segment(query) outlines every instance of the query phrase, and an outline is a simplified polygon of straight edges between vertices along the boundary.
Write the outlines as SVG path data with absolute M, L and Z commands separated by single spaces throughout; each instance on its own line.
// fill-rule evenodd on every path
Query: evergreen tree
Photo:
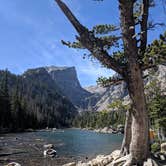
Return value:
M 79 22 L 79 21 L 67 6 L 62 0 L 55 0 L 58 5 L 79 34 L 76 38 L 77 41 L 73 43 L 69 42 L 62 41 L 62 43 L 70 47 L 86 49 L 90 52 L 90 55 L 100 61 L 101 64 L 106 67 L 113 70 L 121 76 L 116 79 L 112 78 L 108 79 L 109 85 L 113 83 L 113 84 L 118 83 L 122 81 L 126 82 L 128 90 L 132 103 L 134 111 L 131 112 L 132 116 L 132 137 L 128 151 L 129 153 L 128 159 L 124 165 L 132 166 L 134 164 L 143 165 L 144 161 L 148 158 L 149 151 L 148 136 L 148 116 L 146 107 L 146 103 L 144 91 L 143 71 L 148 68 L 152 67 L 154 64 L 150 65 L 148 58 L 148 62 L 145 62 L 144 59 L 147 47 L 148 30 L 156 25 L 152 24 L 149 24 L 148 19 L 150 6 L 154 6 L 153 1 L 147 0 L 137 0 L 139 1 L 131 0 L 119 0 L 118 2 L 120 14 L 120 28 L 113 25 L 98 25 L 94 27 L 90 30 Z M 157 57 L 163 56 L 161 50 L 156 50 L 158 54 L 155 52 L 157 59 L 163 59 L 165 62 L 165 58 L 159 58 Z M 111 54 L 110 48 L 113 47 L 120 48 L 119 51 L 115 52 Z M 117 36 L 110 34 L 116 31 L 120 30 L 119 34 L 122 36 Z M 166 50 L 165 46 L 161 49 Z M 122 42 L 124 46 L 120 47 Z M 117 41 L 122 40 L 119 42 Z
M 149 76 L 151 80 L 147 86 L 146 85 L 146 90 L 147 106 L 149 114 L 150 119 L 151 127 L 158 131 L 158 135 L 160 140 L 164 140 L 166 136 L 166 99 L 165 101 L 166 96 L 165 94 L 166 90 L 164 86 L 164 89 L 161 89 L 161 83 L 157 78 L 155 70 L 151 70 L 149 73 Z
M 8 85 L 8 71 L 6 68 L 6 71 L 5 71 L 3 79 L 1 83 L 0 94 L 0 112 L 2 113 L 1 120 L 1 126 L 5 128 L 8 127 L 8 128 L 11 127 L 11 107 L 9 94 Z

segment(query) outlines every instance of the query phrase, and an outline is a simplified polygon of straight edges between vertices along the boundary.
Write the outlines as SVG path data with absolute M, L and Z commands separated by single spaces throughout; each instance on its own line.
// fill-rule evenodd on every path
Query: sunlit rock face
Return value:
M 122 84 L 114 86 L 112 86 L 108 88 L 104 88 L 99 86 L 94 86 L 88 87 L 85 89 L 92 93 L 92 97 L 91 95 L 87 100 L 90 106 L 90 103 L 92 103 L 91 108 L 89 105 L 88 109 L 90 110 L 91 109 L 97 111 L 101 111 L 107 109 L 108 109 L 108 105 L 112 102 L 118 99 L 125 99 L 128 95 L 125 82 L 124 84 L 123 82 Z M 92 102 L 95 100 L 97 102 Z
M 63 96 L 69 99 L 73 104 L 79 111 L 101 111 L 107 109 L 108 109 L 108 105 L 112 102 L 118 99 L 120 99 L 127 103 L 129 102 L 129 97 L 126 85 L 124 82 L 118 85 L 113 86 L 105 88 L 97 85 L 87 87 L 83 88 L 80 84 L 75 67 L 61 67 L 52 66 L 48 67 L 44 67 L 35 69 L 32 70 L 39 73 L 40 73 L 41 77 L 43 74 L 43 81 L 49 79 L 53 80 L 49 83 L 49 86 L 55 86 L 58 92 Z M 159 65 L 155 72 L 155 76 L 147 77 L 145 80 L 145 84 L 148 84 L 152 79 L 157 78 L 160 82 L 161 80 L 161 87 L 162 89 L 166 88 L 166 66 L 164 65 Z M 149 73 L 150 72 L 146 70 L 145 75 Z
M 113 101 L 120 98 L 124 98 L 127 94 L 126 87 L 125 83 L 116 86 L 112 86 L 108 88 L 104 88 L 100 86 L 91 86 L 86 88 L 82 88 L 79 81 L 77 77 L 76 69 L 73 67 L 58 67 L 53 66 L 49 67 L 45 67 L 46 70 L 51 77 L 55 82 L 61 91 L 61 93 L 65 96 L 77 107 L 79 111 L 100 111 L 106 109 L 109 104 Z
M 100 111 L 106 109 L 108 109 L 108 105 L 112 102 L 118 99 L 120 99 L 124 101 L 125 103 L 129 103 L 130 98 L 129 97 L 126 85 L 127 84 L 123 83 L 122 84 L 109 87 L 110 88 L 105 88 L 98 86 L 92 86 L 84 88 L 92 94 L 90 97 L 86 98 L 87 108 L 87 109 L 91 110 Z M 157 69 L 156 67 L 155 74 L 151 76 L 148 76 L 145 80 L 145 86 L 153 79 L 157 79 L 159 80 L 161 84 L 160 83 L 161 88 L 163 91 L 163 93 L 166 93 L 164 90 L 166 90 L 166 66 L 164 65 L 159 65 Z M 145 71 L 145 75 L 146 75 L 151 71 Z
M 78 79 L 75 67 L 60 67 L 50 66 L 52 67 L 47 67 L 45 68 L 51 77 L 55 82 L 58 86 L 63 94 L 78 108 L 81 109 L 86 107 L 84 104 L 84 99 L 89 96 L 91 96 L 91 93 L 82 88 Z
M 157 79 L 159 81 L 160 85 L 159 85 L 161 89 L 163 92 L 164 93 L 166 94 L 166 65 L 159 65 L 158 67 L 153 70 L 154 74 L 152 74 L 148 77 L 147 78 L 145 81 L 146 81 L 146 85 L 147 84 L 154 79 Z M 151 71 L 152 70 L 147 70 L 146 72 L 145 70 L 145 75 L 148 75 Z

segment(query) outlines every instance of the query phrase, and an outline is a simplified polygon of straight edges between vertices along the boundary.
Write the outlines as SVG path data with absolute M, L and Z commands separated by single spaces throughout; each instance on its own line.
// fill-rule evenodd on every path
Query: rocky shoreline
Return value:
M 73 162 L 66 164 L 62 165 L 65 166 L 106 166 L 110 163 L 118 158 L 119 158 L 120 154 L 120 150 L 115 150 L 115 151 L 108 155 L 99 155 L 95 158 L 87 162 L 83 162 L 81 161 L 77 162 Z
M 65 166 L 123 166 L 125 163 L 130 157 L 130 155 L 122 156 L 121 157 L 120 150 L 116 150 L 111 153 L 112 154 L 106 155 L 99 155 L 95 158 L 87 162 L 80 161 L 78 162 L 73 162 L 66 164 L 62 165 Z M 160 152 L 157 158 L 155 155 L 151 155 L 144 163 L 143 166 L 157 166 L 166 165 L 166 152 Z
M 111 126 L 102 128 L 95 129 L 91 128 L 82 128 L 82 130 L 89 130 L 97 133 L 112 134 L 124 134 L 124 126 L 122 125 L 118 125 L 116 128 Z
M 125 160 L 128 156 L 121 158 L 120 154 L 120 150 L 116 150 L 111 153 L 112 154 L 103 155 L 99 155 L 94 158 L 93 157 L 95 156 L 89 156 L 86 158 L 77 158 L 74 156 L 59 156 L 55 153 L 56 154 L 49 153 L 51 154 L 47 155 L 47 150 L 52 151 L 56 150 L 57 145 L 53 144 L 50 144 L 53 142 L 47 142 L 46 140 L 42 139 L 39 137 L 34 133 L 33 134 L 29 132 L 30 133 L 22 133 L 18 134 L 18 133 L 0 135 L 0 165 L 4 165 L 11 166 L 6 164 L 13 163 L 18 163 L 22 166 L 111 166 L 116 162 L 121 162 L 121 160 Z M 163 153 L 157 153 L 153 156 L 158 160 L 162 160 L 165 161 L 166 157 L 166 143 L 164 143 L 161 147 L 161 152 Z M 150 158 L 145 162 L 144 166 L 151 166 L 150 163 L 155 162 L 150 159 Z M 43 153 L 46 152 L 46 155 Z M 52 128 L 51 131 L 53 131 Z M 54 131 L 56 130 L 55 128 Z M 42 130 L 45 131 L 47 130 Z
M 18 163 L 22 166 L 61 166 L 66 163 L 70 162 L 77 161 L 75 157 L 73 156 L 57 156 L 53 158 L 51 157 L 44 157 L 43 150 L 44 152 L 44 145 L 47 145 L 48 143 L 47 141 L 42 139 L 34 134 L 25 132 L 27 133 L 19 133 L 1 134 L 0 137 L 0 166 L 3 166 L 13 162 Z M 82 160 L 81 157 L 80 160 Z

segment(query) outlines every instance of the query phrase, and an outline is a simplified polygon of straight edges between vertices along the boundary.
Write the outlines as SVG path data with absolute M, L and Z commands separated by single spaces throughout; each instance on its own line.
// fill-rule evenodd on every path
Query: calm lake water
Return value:
M 88 156 L 89 157 L 93 157 L 99 154 L 107 154 L 111 153 L 114 149 L 119 149 L 123 138 L 123 135 L 119 134 L 104 134 L 96 133 L 92 131 L 85 131 L 77 129 L 67 129 L 63 130 L 58 130 L 54 132 L 37 132 L 36 135 L 42 138 L 48 142 L 48 143 L 52 143 L 55 144 L 58 155 L 63 156 L 74 156 L 80 158 Z

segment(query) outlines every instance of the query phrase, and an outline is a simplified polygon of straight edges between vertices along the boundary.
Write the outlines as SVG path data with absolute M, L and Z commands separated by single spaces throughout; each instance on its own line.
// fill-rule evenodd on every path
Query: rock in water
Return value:
M 57 153 L 56 150 L 52 149 L 47 149 L 46 151 L 45 149 L 43 153 L 45 157 L 53 157 L 51 158 L 56 157 Z
M 45 149 L 54 149 L 54 145 L 52 144 L 47 144 L 43 146 Z

